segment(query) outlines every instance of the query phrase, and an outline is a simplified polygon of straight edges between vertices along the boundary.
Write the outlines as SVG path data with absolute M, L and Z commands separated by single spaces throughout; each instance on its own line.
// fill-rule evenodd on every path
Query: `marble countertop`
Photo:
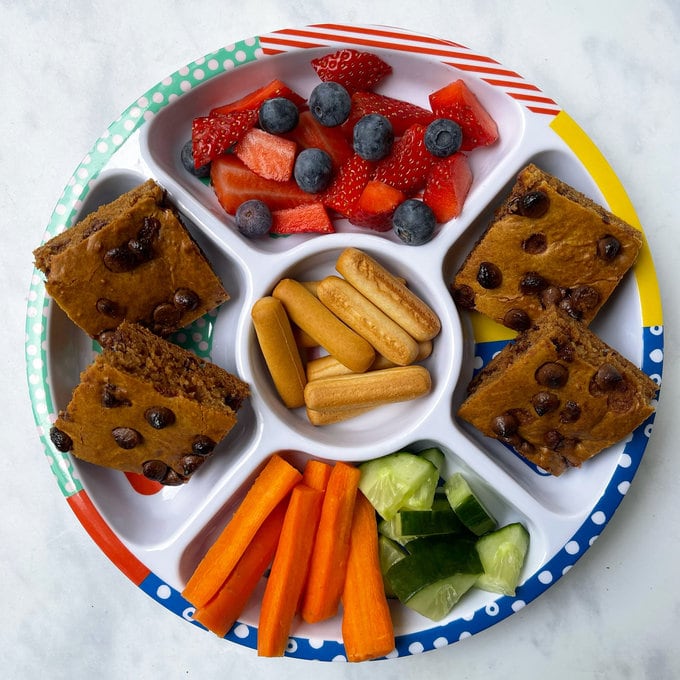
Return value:
M 677 509 L 679 423 L 678 350 L 674 339 L 680 330 L 677 266 L 680 254 L 677 235 L 680 132 L 676 112 L 680 103 L 680 10 L 674 0 L 473 2 L 396 3 L 391 0 L 283 3 L 265 0 L 237 5 L 216 1 L 78 2 L 1 3 L 0 10 L 3 97 L 0 210 L 4 223 L 0 273 L 7 319 L 0 329 L 5 366 L 0 375 L 0 397 L 6 480 L 1 505 L 0 595 L 5 613 L 0 624 L 0 655 L 4 678 L 128 678 L 295 677 L 312 671 L 318 678 L 456 677 L 467 680 L 502 678 L 615 678 L 663 680 L 680 677 L 680 658 L 676 632 L 680 625 L 680 521 Z M 26 382 L 24 340 L 27 298 L 32 274 L 32 249 L 38 245 L 65 184 L 94 141 L 119 114 L 160 79 L 202 55 L 252 35 L 319 22 L 393 25 L 457 41 L 510 67 L 555 99 L 584 129 L 612 165 L 636 209 L 650 245 L 664 303 L 665 347 L 663 389 L 652 438 L 631 488 L 602 535 L 569 572 L 530 605 L 492 628 L 448 647 L 407 658 L 357 665 L 257 658 L 253 651 L 212 637 L 169 613 L 128 581 L 90 539 L 69 508 L 50 471 L 35 429 Z

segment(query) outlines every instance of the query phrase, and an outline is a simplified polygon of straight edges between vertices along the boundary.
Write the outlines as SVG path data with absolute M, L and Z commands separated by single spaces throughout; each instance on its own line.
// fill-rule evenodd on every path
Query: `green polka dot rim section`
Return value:
M 259 58 L 263 55 L 258 37 L 253 37 L 215 51 L 181 68 L 164 79 L 134 102 L 105 130 L 80 163 L 59 197 L 43 237 L 43 243 L 73 225 L 94 182 L 113 156 L 136 131 L 162 109 L 190 90 L 213 77 Z M 45 452 L 62 494 L 67 497 L 83 489 L 70 456 L 58 451 L 50 441 L 49 430 L 56 417 L 56 410 L 52 400 L 51 385 L 46 356 L 48 322 L 51 302 L 45 291 L 44 278 L 38 270 L 34 270 L 28 296 L 25 332 L 25 352 L 29 392 L 35 421 Z M 200 358 L 210 359 L 212 333 L 216 310 L 173 335 L 172 340 L 182 347 L 193 350 Z

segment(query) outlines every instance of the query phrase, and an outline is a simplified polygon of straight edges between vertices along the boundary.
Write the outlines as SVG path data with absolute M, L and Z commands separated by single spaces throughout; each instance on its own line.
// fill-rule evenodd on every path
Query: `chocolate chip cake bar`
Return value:
M 141 474 L 167 485 L 183 484 L 198 469 L 237 422 L 237 412 L 249 394 L 248 385 L 215 364 L 205 361 L 138 325 L 123 321 L 116 330 L 107 334 L 102 353 L 85 369 L 66 409 L 60 413 L 50 433 L 51 440 L 60 451 L 69 451 L 78 458 L 102 466 Z
M 653 400 L 658 388 L 655 382 L 628 360 L 608 345 L 582 324 L 554 305 L 546 309 L 537 325 L 521 333 L 490 361 L 470 382 L 467 397 L 459 409 L 458 416 L 473 425 L 486 436 L 493 437 L 511 446 L 522 456 L 554 475 L 560 475 L 569 467 L 577 467 L 604 449 L 621 440 L 645 420 L 654 410 Z
M 452 286 L 453 296 L 460 308 L 478 311 L 517 332 L 529 328 L 547 305 L 557 304 L 574 318 L 588 325 L 635 261 L 642 245 L 642 236 L 640 232 L 583 194 L 532 164 L 521 171 L 509 196 L 497 210 L 490 225 L 471 251 L 455 276 Z
M 93 338 L 116 328 L 123 319 L 136 322 L 163 336 L 185 326 L 228 299 L 228 294 L 203 253 L 180 220 L 174 208 L 167 202 L 164 190 L 151 179 L 87 216 L 77 224 L 54 237 L 34 251 L 35 265 L 46 276 L 46 290 L 72 321 Z

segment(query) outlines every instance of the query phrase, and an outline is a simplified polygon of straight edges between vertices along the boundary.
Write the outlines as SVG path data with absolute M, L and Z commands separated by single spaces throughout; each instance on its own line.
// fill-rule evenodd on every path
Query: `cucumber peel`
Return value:
M 468 483 L 460 472 L 456 472 L 444 483 L 444 490 L 451 506 L 465 526 L 478 537 L 497 528 L 496 520 L 473 492 Z

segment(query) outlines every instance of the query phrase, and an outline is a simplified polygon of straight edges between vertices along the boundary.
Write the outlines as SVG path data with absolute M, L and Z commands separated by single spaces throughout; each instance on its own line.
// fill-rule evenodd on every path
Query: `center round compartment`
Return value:
M 237 358 L 241 375 L 250 383 L 252 392 L 251 402 L 263 429 L 263 444 L 273 450 L 285 447 L 303 447 L 312 454 L 339 460 L 358 461 L 385 454 L 404 446 L 430 419 L 440 417 L 450 421 L 450 398 L 460 372 L 463 339 L 459 317 L 441 274 L 441 262 L 436 252 L 424 246 L 418 248 L 386 243 L 368 235 L 359 239 L 356 235 L 339 234 L 307 242 L 274 258 L 262 257 L 251 269 L 254 274 L 251 308 L 243 311 L 239 338 L 241 354 Z M 361 414 L 332 424 L 313 425 L 304 406 L 290 409 L 285 406 L 276 389 L 259 344 L 250 314 L 253 305 L 259 298 L 270 295 L 280 280 L 289 278 L 302 283 L 317 282 L 331 275 L 343 278 L 336 269 L 337 259 L 346 248 L 354 248 L 371 257 L 391 273 L 403 279 L 408 288 L 429 306 L 440 320 L 442 330 L 432 339 L 430 355 L 416 363 L 426 368 L 430 375 L 432 385 L 429 393 L 411 400 L 377 406 Z M 329 354 L 321 347 L 302 347 L 300 351 L 304 367 L 310 360 Z

